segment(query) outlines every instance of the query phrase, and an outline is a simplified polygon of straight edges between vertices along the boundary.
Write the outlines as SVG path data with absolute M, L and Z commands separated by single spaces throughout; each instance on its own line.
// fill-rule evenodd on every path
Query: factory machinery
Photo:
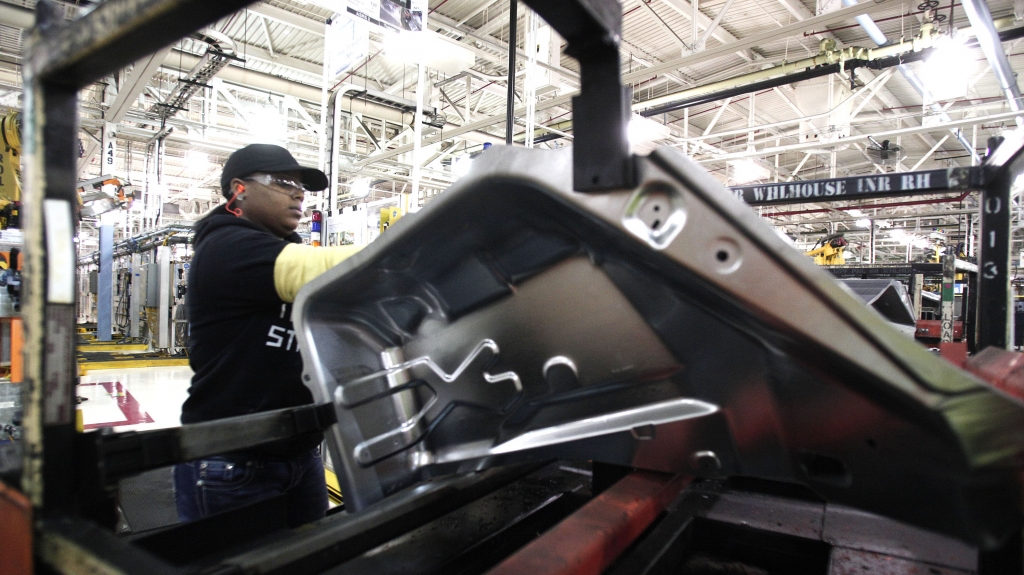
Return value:
M 582 91 L 574 100 L 575 139 L 572 151 L 496 147 L 478 157 L 471 172 L 417 214 L 397 221 L 378 241 L 301 290 L 293 312 L 314 405 L 162 430 L 128 433 L 75 433 L 71 421 L 74 302 L 71 208 L 77 88 L 243 6 L 242 0 L 109 0 L 76 22 L 60 27 L 62 13 L 43 0 L 26 54 L 26 252 L 34 272 L 26 283 L 25 437 L 21 454 L 1 451 L 0 560 L 8 572 L 115 573 L 537 573 L 1021 573 L 1022 472 L 1024 468 L 1024 389 L 1020 355 L 1009 352 L 1009 186 L 1024 168 L 1024 137 L 1005 141 L 965 185 L 982 192 L 983 245 L 978 259 L 977 352 L 961 367 L 930 353 L 871 311 L 804 255 L 788 246 L 752 211 L 698 167 L 670 148 L 632 157 L 624 136 L 630 94 L 619 82 L 620 5 L 613 0 L 528 1 L 567 41 L 566 53 L 581 60 Z M 113 534 L 118 480 L 175 463 L 315 431 L 324 431 L 345 504 L 315 524 L 283 531 L 284 500 L 273 499 L 198 522 L 124 537 Z
M 187 332 L 184 303 L 188 262 L 187 252 L 175 254 L 174 246 L 191 243 L 192 227 L 175 225 L 161 228 L 114 243 L 112 227 L 100 226 L 100 249 L 77 259 L 78 279 L 78 323 L 96 324 L 96 339 L 100 341 L 143 342 L 146 349 L 176 351 L 186 348 Z

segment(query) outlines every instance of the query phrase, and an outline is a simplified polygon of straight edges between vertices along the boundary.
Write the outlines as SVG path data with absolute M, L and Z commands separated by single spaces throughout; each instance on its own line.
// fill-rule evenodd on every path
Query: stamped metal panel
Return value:
M 572 192 L 568 152 L 501 148 L 480 155 L 471 173 L 418 213 L 402 220 L 371 246 L 303 288 L 296 302 L 294 316 L 306 367 L 305 379 L 318 400 L 336 404 L 339 423 L 328 435 L 348 505 L 357 510 L 434 474 L 478 469 L 515 460 L 565 456 L 704 475 L 747 475 L 808 484 L 826 498 L 991 544 L 1019 521 L 1019 489 L 1012 468 L 1024 442 L 1024 409 L 909 341 L 779 237 L 749 209 L 705 173 L 671 149 L 637 160 L 639 187 L 597 195 Z M 909 502 L 907 492 L 937 503 L 926 507 Z

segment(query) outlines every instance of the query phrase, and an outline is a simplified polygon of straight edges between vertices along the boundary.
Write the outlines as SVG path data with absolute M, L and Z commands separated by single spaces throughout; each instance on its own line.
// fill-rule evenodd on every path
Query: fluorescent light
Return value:
M 456 158 L 453 158 L 450 169 L 452 174 L 461 178 L 469 173 L 472 163 L 472 159 L 467 155 L 463 155 Z
M 852 216 L 856 218 L 860 218 L 864 216 L 864 214 L 861 210 L 857 209 L 852 209 L 847 212 L 850 216 Z
M 871 226 L 871 220 L 867 219 L 860 219 L 856 220 L 855 225 L 860 228 L 869 229 Z
M 251 133 L 256 143 L 270 143 L 279 145 L 283 145 L 287 138 L 287 130 L 282 116 L 277 110 L 269 107 L 263 108 L 256 107 L 249 110 L 246 116 L 251 129 Z
M 653 120 L 641 116 L 633 113 L 627 129 L 627 134 L 631 143 L 636 144 L 646 143 L 664 138 L 668 136 L 668 128 L 662 124 Z
M 361 198 L 368 196 L 370 188 L 370 178 L 357 178 L 350 183 L 350 194 L 352 197 Z
M 471 68 L 475 63 L 475 53 L 453 40 L 448 39 L 432 31 L 404 32 L 384 32 L 383 53 L 385 58 L 394 62 L 413 65 L 418 64 L 453 75 Z
M 203 152 L 195 150 L 189 150 L 185 156 L 185 161 L 188 166 L 195 166 L 204 165 L 209 163 L 208 155 Z
M 634 153 L 646 153 L 651 151 L 656 147 L 655 142 L 668 138 L 670 134 L 669 128 L 663 124 L 637 114 L 633 114 L 627 128 L 627 136 Z
M 763 164 L 752 159 L 747 158 L 734 161 L 727 162 L 729 175 L 736 183 L 743 184 L 767 179 L 771 175 L 771 170 Z
M 962 96 L 966 93 L 970 76 L 977 67 L 970 49 L 965 46 L 962 37 L 943 36 L 936 41 L 935 50 L 925 63 L 921 66 L 920 77 L 934 98 L 938 100 L 943 100 Z

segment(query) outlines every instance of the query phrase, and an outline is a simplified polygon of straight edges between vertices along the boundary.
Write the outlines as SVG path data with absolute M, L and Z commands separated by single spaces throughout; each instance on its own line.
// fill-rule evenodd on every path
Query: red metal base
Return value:
M 955 341 L 951 342 L 943 342 L 939 343 L 940 355 L 961 369 L 965 369 L 966 364 L 968 357 L 968 353 L 967 342 L 963 341 Z
M 967 360 L 965 368 L 994 387 L 1024 402 L 1024 353 L 1008 351 L 1000 348 L 988 347 Z
M 693 479 L 686 476 L 673 476 L 645 471 L 635 471 L 602 493 L 552 529 L 532 542 L 489 572 L 490 575 L 598 575 L 612 563 L 640 536 L 662 511 Z
M 24 495 L 18 491 L 0 482 L 0 573 L 7 575 L 31 575 L 33 571 L 32 548 L 32 506 Z

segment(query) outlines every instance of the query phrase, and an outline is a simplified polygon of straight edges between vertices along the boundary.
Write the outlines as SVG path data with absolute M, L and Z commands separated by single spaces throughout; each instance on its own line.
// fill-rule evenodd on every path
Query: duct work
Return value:
M 977 31 L 977 37 L 980 45 L 995 74 L 1012 110 L 1017 111 L 1022 110 L 1021 101 L 1022 95 L 1017 83 L 1016 77 L 1011 67 L 1007 56 L 1003 48 L 990 12 L 985 2 L 981 0 L 963 0 L 963 8 L 972 24 Z M 1017 121 L 1018 126 L 1024 124 L 1024 120 L 1018 116 Z
M 937 41 L 946 35 L 939 34 L 931 24 L 924 24 L 918 37 L 890 45 L 887 39 L 879 43 L 879 48 L 849 47 L 837 50 L 834 40 L 822 40 L 819 53 L 808 58 L 776 66 L 633 104 L 633 109 L 644 117 L 650 117 L 699 105 L 795 83 L 844 71 L 854 73 L 858 67 L 879 70 L 896 67 L 905 75 L 909 74 L 908 80 L 924 98 L 925 89 L 920 80 L 905 64 L 928 59 Z M 995 32 L 997 41 L 1011 40 L 1024 36 L 1024 26 Z M 536 137 L 535 142 L 551 141 L 564 137 L 559 132 L 550 132 Z M 993 31 L 1013 25 L 1014 18 L 1004 18 L 993 24 Z M 572 123 L 570 119 L 552 127 L 560 131 L 571 129 Z M 975 27 L 961 31 L 965 36 L 978 35 L 983 28 Z M 961 133 L 957 130 L 954 135 L 971 150 Z M 985 44 L 980 36 L 974 45 Z M 944 121 L 950 121 L 949 116 L 943 112 Z M 933 104 L 932 109 L 941 111 L 941 107 Z M 878 38 L 871 36 L 876 42 L 885 36 Z

